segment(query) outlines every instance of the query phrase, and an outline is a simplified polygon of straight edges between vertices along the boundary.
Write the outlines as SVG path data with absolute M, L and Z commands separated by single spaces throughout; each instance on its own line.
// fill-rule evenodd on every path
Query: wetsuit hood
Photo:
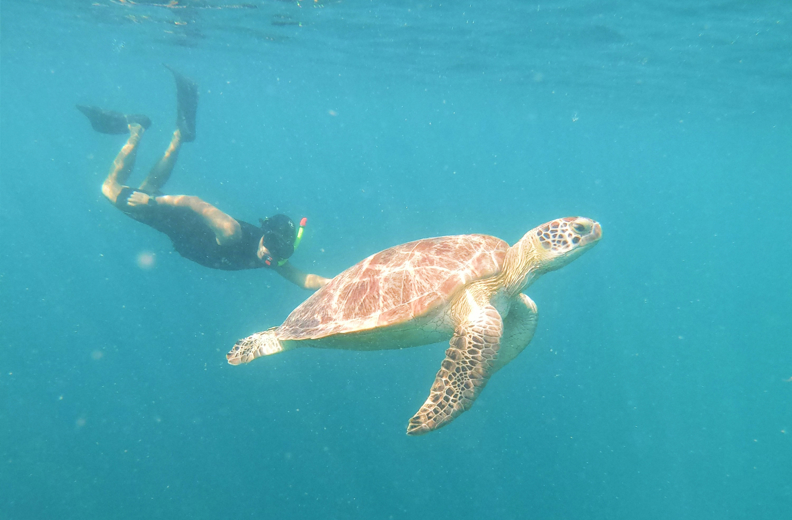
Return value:
M 280 260 L 284 260 L 290 258 L 294 252 L 294 248 L 296 236 L 296 227 L 294 223 L 288 216 L 282 214 L 278 214 L 265 219 L 260 219 L 263 238 L 263 244 L 270 252 L 275 257 Z

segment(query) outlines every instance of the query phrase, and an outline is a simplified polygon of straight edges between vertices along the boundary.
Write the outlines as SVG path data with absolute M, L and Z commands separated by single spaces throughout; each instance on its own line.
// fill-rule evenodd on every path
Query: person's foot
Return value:
M 166 64 L 165 67 L 173 73 L 177 88 L 177 118 L 176 125 L 180 132 L 182 141 L 185 142 L 191 142 L 195 140 L 196 136 L 196 118 L 198 98 L 198 87 L 196 83 Z
M 135 124 L 139 124 L 145 131 L 150 127 L 152 123 L 150 119 L 146 116 L 142 114 L 132 114 L 130 115 L 126 115 L 126 120 L 128 125 Z
M 129 123 L 127 127 L 130 134 L 133 138 L 135 137 L 140 138 L 145 130 L 143 126 L 138 123 Z
M 76 108 L 82 112 L 89 120 L 93 129 L 101 133 L 110 134 L 123 134 L 128 132 L 129 124 L 138 124 L 144 129 L 148 129 L 151 125 L 151 121 L 146 115 L 138 114 L 126 115 L 120 112 L 105 110 L 94 106 L 76 105 Z

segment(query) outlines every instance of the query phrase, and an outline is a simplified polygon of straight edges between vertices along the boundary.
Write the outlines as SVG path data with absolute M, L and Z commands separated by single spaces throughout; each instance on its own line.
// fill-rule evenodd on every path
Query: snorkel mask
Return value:
M 264 253 L 260 260 L 268 267 L 281 266 L 285 264 L 292 255 L 300 243 L 304 232 L 304 228 L 307 223 L 307 218 L 303 217 L 300 222 L 299 228 L 295 232 L 295 228 L 294 224 L 289 217 L 280 214 L 264 219 L 260 219 L 261 226 L 263 234 L 262 238 L 263 246 L 267 249 L 269 253 Z

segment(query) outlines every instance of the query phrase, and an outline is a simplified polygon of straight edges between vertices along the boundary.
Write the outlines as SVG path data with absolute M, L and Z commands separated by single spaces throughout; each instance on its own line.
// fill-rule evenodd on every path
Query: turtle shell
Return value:
M 460 235 L 418 240 L 384 250 L 369 257 L 338 275 L 294 310 L 276 331 L 280 340 L 316 339 L 338 334 L 357 332 L 400 324 L 421 316 L 447 303 L 455 291 L 471 281 L 490 276 L 500 271 L 509 245 L 501 239 L 485 235 Z

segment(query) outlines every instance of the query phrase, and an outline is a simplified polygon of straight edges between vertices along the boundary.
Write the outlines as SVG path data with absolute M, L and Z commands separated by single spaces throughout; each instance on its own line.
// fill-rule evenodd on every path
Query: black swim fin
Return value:
M 198 86 L 194 81 L 181 74 L 171 67 L 165 64 L 165 67 L 173 73 L 177 88 L 177 128 L 180 130 L 183 142 L 189 142 L 194 141 L 196 137 L 196 118 L 198 99 Z
M 118 112 L 106 110 L 92 106 L 76 105 L 76 108 L 82 112 L 89 120 L 93 128 L 100 133 L 111 134 L 123 134 L 128 133 L 128 125 L 135 123 L 140 124 L 144 129 L 148 129 L 151 125 L 151 121 L 147 116 L 139 114 L 127 115 Z

